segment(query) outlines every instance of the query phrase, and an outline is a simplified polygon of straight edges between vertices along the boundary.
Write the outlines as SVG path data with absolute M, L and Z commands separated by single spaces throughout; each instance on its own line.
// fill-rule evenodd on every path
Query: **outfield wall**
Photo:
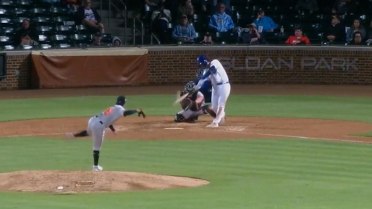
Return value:
M 148 74 L 148 80 L 145 85 L 162 84 L 183 84 L 187 81 L 194 78 L 197 66 L 196 63 L 196 57 L 201 54 L 204 54 L 211 58 L 216 58 L 221 60 L 227 70 L 232 83 L 247 84 L 350 84 L 367 85 L 372 84 L 372 47 L 329 46 L 241 46 L 219 45 L 221 46 L 159 46 L 141 47 L 148 50 L 148 62 L 146 66 Z M 0 89 L 19 89 L 40 88 L 35 84 L 38 77 L 34 70 L 30 51 L 11 51 L 7 53 L 7 74 L 5 78 L 0 81 Z M 124 81 L 122 85 L 136 85 L 135 83 L 126 83 Z M 108 67 L 105 71 L 111 70 Z M 137 85 L 144 85 L 142 82 Z M 124 46 L 122 50 L 127 50 Z M 83 51 L 88 49 L 81 49 Z M 95 49 L 89 49 L 91 51 Z

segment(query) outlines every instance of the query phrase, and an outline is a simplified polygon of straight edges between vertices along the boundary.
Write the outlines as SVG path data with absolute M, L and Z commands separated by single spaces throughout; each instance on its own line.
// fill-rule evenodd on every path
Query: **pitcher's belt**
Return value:
M 103 125 L 103 123 L 100 119 L 99 123 Z M 94 117 L 98 118 L 100 116 L 97 115 Z

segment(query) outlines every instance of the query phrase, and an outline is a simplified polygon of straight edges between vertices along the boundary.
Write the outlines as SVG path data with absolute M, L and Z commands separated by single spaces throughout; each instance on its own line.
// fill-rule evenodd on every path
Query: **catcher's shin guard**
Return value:
M 177 122 L 181 122 L 185 121 L 185 117 L 181 114 L 177 113 L 175 116 L 175 117 L 174 121 Z

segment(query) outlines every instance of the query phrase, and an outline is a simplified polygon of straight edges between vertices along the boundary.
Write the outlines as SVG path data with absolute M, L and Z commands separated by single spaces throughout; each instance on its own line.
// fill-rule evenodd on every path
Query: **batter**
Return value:
M 198 64 L 203 67 L 208 67 L 208 69 L 205 73 L 201 78 L 198 83 L 195 87 L 196 90 L 200 89 L 206 80 L 210 80 L 212 85 L 212 90 L 211 103 L 212 109 L 216 112 L 216 116 L 211 123 L 206 127 L 215 128 L 219 127 L 225 120 L 225 109 L 226 103 L 230 94 L 231 88 L 228 76 L 224 68 L 219 60 L 215 59 L 209 62 L 206 56 L 200 54 L 197 58 Z

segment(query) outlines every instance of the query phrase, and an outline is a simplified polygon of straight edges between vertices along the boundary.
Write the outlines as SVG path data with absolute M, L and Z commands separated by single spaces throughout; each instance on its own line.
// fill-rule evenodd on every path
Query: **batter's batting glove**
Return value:
M 138 117 L 142 116 L 144 119 L 146 116 L 142 109 L 140 108 L 138 108 L 137 111 Z

